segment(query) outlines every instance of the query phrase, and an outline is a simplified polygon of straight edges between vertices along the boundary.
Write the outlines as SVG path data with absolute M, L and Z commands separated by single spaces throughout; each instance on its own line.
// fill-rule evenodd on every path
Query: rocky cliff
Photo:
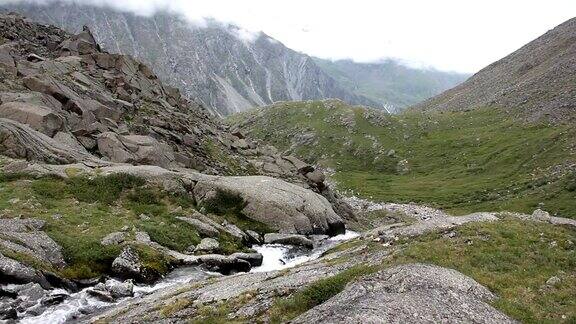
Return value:
M 576 93 L 574 86 L 576 79 L 576 17 L 558 26 L 504 58 L 484 68 L 462 84 L 420 104 L 414 106 L 413 110 L 465 110 L 488 106 L 493 106 L 501 108 L 531 120 L 540 119 L 555 121 L 573 121 L 576 108 Z
M 3 10 L 19 12 L 37 21 L 58 26 L 72 32 L 79 32 L 84 25 L 89 26 L 97 39 L 105 49 L 113 53 L 128 54 L 148 64 L 167 83 L 182 90 L 184 95 L 218 114 L 226 115 L 253 107 L 267 105 L 278 101 L 338 98 L 350 103 L 381 107 L 380 103 L 352 92 L 343 87 L 316 65 L 312 58 L 287 48 L 278 41 L 263 34 L 246 37 L 241 36 L 242 31 L 233 26 L 225 26 L 214 22 L 203 28 L 196 27 L 178 16 L 166 13 L 159 13 L 151 17 L 144 17 L 101 7 L 55 2 L 47 6 L 35 4 L 6 5 Z

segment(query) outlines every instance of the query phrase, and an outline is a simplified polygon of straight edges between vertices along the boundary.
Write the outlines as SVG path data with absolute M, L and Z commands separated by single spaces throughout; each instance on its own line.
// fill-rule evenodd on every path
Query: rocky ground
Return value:
M 420 217 L 411 225 L 394 223 L 366 233 L 359 238 L 342 244 L 318 259 L 289 269 L 264 273 L 243 274 L 190 283 L 185 286 L 161 291 L 112 309 L 87 321 L 130 322 L 143 317 L 144 321 L 177 322 L 187 319 L 241 322 L 253 321 L 262 322 L 292 320 L 298 323 L 313 323 L 319 320 L 337 323 L 361 322 L 378 323 L 383 321 L 411 323 L 432 322 L 454 322 L 503 323 L 516 321 L 492 306 L 499 297 L 479 283 L 457 271 L 437 266 L 414 263 L 395 265 L 397 259 L 410 244 L 410 237 L 421 237 L 433 232 L 440 232 L 448 240 L 455 239 L 460 227 L 470 222 L 497 222 L 513 216 L 491 213 L 458 217 L 452 217 L 426 207 L 410 206 L 412 210 L 420 208 L 427 217 Z M 539 211 L 532 215 L 515 215 L 525 222 L 551 222 L 568 226 L 574 234 L 576 221 L 563 219 L 559 220 Z M 301 301 L 303 292 L 309 294 L 308 298 L 319 298 L 318 306 L 308 300 Z M 344 281 L 340 288 L 332 291 L 334 282 Z M 346 285 L 349 280 L 355 283 Z

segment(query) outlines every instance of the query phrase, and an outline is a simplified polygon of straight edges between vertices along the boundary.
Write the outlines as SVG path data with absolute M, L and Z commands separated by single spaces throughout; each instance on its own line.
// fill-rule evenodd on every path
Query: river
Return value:
M 104 302 L 88 294 L 87 290 L 92 288 L 87 288 L 71 294 L 61 303 L 50 307 L 37 316 L 21 318 L 21 323 L 33 324 L 56 323 L 64 323 L 68 321 L 72 321 L 79 316 L 96 312 L 114 305 L 120 304 L 134 298 L 138 298 L 158 290 L 185 283 L 203 280 L 210 277 L 221 276 L 221 274 L 207 271 L 198 266 L 177 268 L 153 285 L 134 285 L 134 297 L 124 298 L 111 303 Z M 348 240 L 358 236 L 356 232 L 348 231 L 344 234 L 315 241 L 314 248 L 306 249 L 277 244 L 270 244 L 258 245 L 251 247 L 263 255 L 263 262 L 261 266 L 252 268 L 250 272 L 265 272 L 286 269 L 320 257 L 326 251 L 340 242 Z M 49 294 L 69 294 L 63 289 L 53 289 Z

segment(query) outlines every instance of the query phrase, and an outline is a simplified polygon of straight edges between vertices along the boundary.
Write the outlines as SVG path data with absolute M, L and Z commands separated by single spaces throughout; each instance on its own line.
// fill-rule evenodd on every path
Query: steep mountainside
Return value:
M 85 25 L 89 26 L 102 47 L 111 52 L 130 55 L 149 64 L 164 81 L 182 90 L 187 97 L 199 101 L 202 105 L 223 115 L 229 114 L 253 107 L 266 105 L 278 101 L 337 98 L 353 104 L 361 104 L 377 107 L 382 106 L 378 102 L 356 94 L 342 87 L 331 77 L 320 69 L 311 58 L 289 49 L 279 42 L 263 34 L 256 35 L 255 39 L 247 40 L 237 28 L 223 26 L 215 23 L 205 28 L 194 27 L 178 16 L 162 12 L 149 18 L 104 8 L 78 4 L 54 2 L 47 6 L 27 3 L 4 6 L 5 10 L 13 10 L 39 22 L 56 25 L 72 32 L 78 32 Z
M 285 152 L 303 157 L 307 162 L 318 164 L 335 171 L 333 178 L 341 190 L 347 189 L 365 198 L 383 201 L 427 203 L 460 213 L 484 210 L 505 210 L 527 212 L 541 206 L 566 217 L 576 218 L 576 201 L 574 197 L 576 185 L 576 147 L 573 140 L 575 129 L 567 125 L 555 126 L 525 124 L 497 109 L 480 109 L 464 112 L 405 113 L 398 115 L 391 115 L 372 109 L 350 106 L 340 101 L 329 101 L 280 103 L 270 107 L 256 109 L 229 117 L 231 125 L 266 143 L 274 145 Z
M 358 63 L 348 60 L 331 61 L 315 58 L 315 62 L 325 71 L 334 78 L 342 85 L 355 93 L 379 102 L 387 107 L 389 111 L 398 112 L 409 106 L 419 103 L 459 84 L 466 80 L 470 75 L 448 72 L 444 72 L 431 69 L 417 69 L 408 67 L 391 60 L 384 61 L 379 63 Z
M 543 118 L 553 121 L 559 121 L 574 120 L 576 109 L 576 34 L 576 17 L 551 30 L 513 53 L 481 70 L 464 83 L 414 107 L 415 110 L 465 110 L 488 106 L 500 107 L 533 120 Z

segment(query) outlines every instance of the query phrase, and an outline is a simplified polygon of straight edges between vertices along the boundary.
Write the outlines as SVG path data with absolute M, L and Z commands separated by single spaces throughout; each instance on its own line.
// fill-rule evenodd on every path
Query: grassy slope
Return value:
M 485 210 L 502 210 L 531 212 L 544 202 L 543 208 L 566 217 L 576 218 L 575 175 L 565 172 L 566 167 L 560 167 L 561 173 L 553 172 L 555 166 L 576 162 L 572 140 L 576 131 L 568 125 L 526 125 L 515 121 L 499 110 L 489 109 L 453 113 L 407 114 L 389 116 L 357 107 L 350 107 L 336 101 L 327 102 L 281 103 L 269 108 L 255 110 L 230 117 L 231 124 L 252 120 L 245 128 L 253 136 L 283 149 L 293 148 L 294 153 L 308 160 L 336 170 L 334 177 L 341 189 L 346 189 L 365 197 L 380 201 L 413 202 L 427 203 L 457 213 Z M 314 144 L 292 146 L 295 136 L 301 133 L 313 133 L 315 138 Z M 407 161 L 409 172 L 398 172 L 397 166 L 402 159 Z
M 175 218 L 179 216 L 191 215 L 196 207 L 189 197 L 172 195 L 155 186 L 147 185 L 144 180 L 126 175 L 99 176 L 92 179 L 81 177 L 72 177 L 68 179 L 50 178 L 35 179 L 24 176 L 5 176 L 0 173 L 0 218 L 37 218 L 47 221 L 45 232 L 61 246 L 68 265 L 65 269 L 50 269 L 49 266 L 40 264 L 32 258 L 6 250 L 0 250 L 3 253 L 25 263 L 38 266 L 47 270 L 55 271 L 69 278 L 91 278 L 108 272 L 112 262 L 121 250 L 121 246 L 104 246 L 99 243 L 109 233 L 120 231 L 124 227 L 128 228 L 128 240 L 134 240 L 134 229 L 147 232 L 152 240 L 172 249 L 183 252 L 191 245 L 199 244 L 201 237 L 194 227 Z M 144 262 L 151 270 L 163 273 L 168 270 L 168 260 L 146 246 L 135 246 Z M 245 249 L 241 243 L 228 235 L 222 235 L 219 239 L 221 246 L 221 252 L 227 254 Z M 240 216 L 232 212 L 219 216 L 211 215 L 220 223 L 224 218 L 233 221 Z M 141 214 L 146 214 L 150 218 L 140 218 Z M 183 209 L 175 211 L 178 206 Z

